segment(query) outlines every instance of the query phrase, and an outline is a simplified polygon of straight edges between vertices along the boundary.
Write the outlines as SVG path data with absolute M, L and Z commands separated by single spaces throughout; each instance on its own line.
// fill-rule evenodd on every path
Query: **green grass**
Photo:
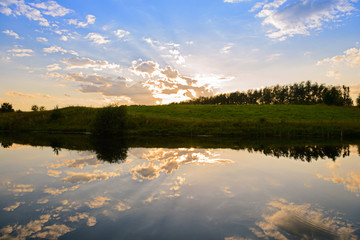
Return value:
M 319 105 L 163 105 L 159 106 L 127 106 L 128 117 L 127 126 L 127 133 L 134 135 L 217 135 L 254 137 L 261 136 L 311 136 L 334 137 L 340 136 L 349 137 L 360 137 L 360 109 L 355 107 L 343 107 Z M 48 131 L 71 132 L 90 132 L 96 115 L 99 110 L 98 108 L 76 107 L 70 107 L 57 110 L 61 113 L 55 119 L 51 116 L 53 111 L 13 113 L 0 113 L 0 130 L 17 131 Z

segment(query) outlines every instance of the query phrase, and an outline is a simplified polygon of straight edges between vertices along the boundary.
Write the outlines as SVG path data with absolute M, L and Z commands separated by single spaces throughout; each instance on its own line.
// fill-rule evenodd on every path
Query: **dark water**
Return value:
M 360 239 L 360 169 L 359 142 L 279 139 L 257 140 L 202 138 L 170 138 L 104 139 L 74 135 L 47 135 L 34 134 L 19 136 L 0 136 L 0 239 L 202 239 Z

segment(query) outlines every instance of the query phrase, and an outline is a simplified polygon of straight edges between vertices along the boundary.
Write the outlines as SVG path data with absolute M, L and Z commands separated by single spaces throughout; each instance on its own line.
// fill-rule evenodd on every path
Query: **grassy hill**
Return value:
M 127 133 L 137 135 L 219 135 L 252 137 L 265 136 L 302 136 L 343 137 L 360 137 L 360 109 L 355 107 L 343 107 L 320 105 L 165 105 L 157 106 L 127 106 Z M 94 119 L 101 108 L 75 107 L 69 107 L 61 109 L 48 111 L 28 112 L 0 113 L 0 130 L 7 131 L 45 131 L 68 132 L 92 132 Z

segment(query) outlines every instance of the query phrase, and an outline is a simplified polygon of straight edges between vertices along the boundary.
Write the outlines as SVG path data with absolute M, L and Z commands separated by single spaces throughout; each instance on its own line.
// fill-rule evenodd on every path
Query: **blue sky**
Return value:
M 279 84 L 287 84 L 309 80 L 330 85 L 347 85 L 351 87 L 351 95 L 354 99 L 360 92 L 360 7 L 357 0 L 268 0 L 263 1 L 215 0 L 178 1 L 172 0 L 162 0 L 44 1 L 0 0 L 0 79 L 1 83 L 0 102 L 11 102 L 16 109 L 29 110 L 32 104 L 42 105 L 49 109 L 71 105 L 102 106 L 113 103 L 122 104 L 161 104 L 224 92 L 241 91 Z

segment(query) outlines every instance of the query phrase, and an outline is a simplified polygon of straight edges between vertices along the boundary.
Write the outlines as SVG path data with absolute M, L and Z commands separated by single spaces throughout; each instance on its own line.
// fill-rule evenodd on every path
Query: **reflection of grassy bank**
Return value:
M 360 109 L 353 107 L 318 106 L 295 105 L 180 105 L 167 105 L 163 106 L 133 106 L 127 107 L 128 115 L 127 129 L 128 133 L 138 135 L 212 135 L 245 136 L 319 136 L 326 137 L 331 136 L 360 137 Z M 17 131 L 49 131 L 72 132 L 90 132 L 96 115 L 99 109 L 83 107 L 70 107 L 59 109 L 54 115 L 54 111 L 11 113 L 0 114 L 0 130 Z

